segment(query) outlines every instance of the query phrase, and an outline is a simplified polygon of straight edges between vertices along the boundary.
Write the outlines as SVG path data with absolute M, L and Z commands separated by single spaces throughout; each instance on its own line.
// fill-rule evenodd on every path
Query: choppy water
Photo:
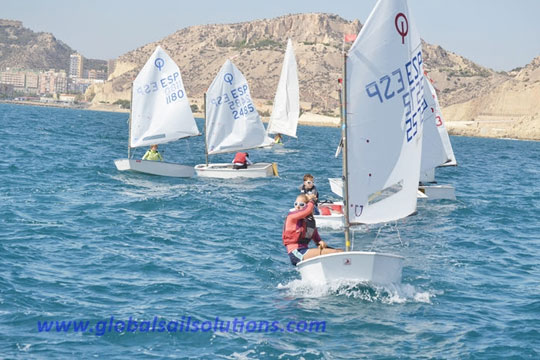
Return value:
M 391 226 L 355 233 L 356 249 L 377 249 L 405 256 L 402 286 L 387 288 L 348 283 L 316 288 L 303 283 L 289 262 L 281 242 L 282 223 L 306 171 L 314 174 L 322 197 L 331 198 L 327 177 L 340 176 L 341 162 L 333 157 L 340 130 L 299 126 L 299 140 L 288 140 L 285 151 L 251 151 L 252 160 L 279 162 L 281 178 L 249 180 L 178 179 L 117 172 L 112 160 L 127 156 L 127 114 L 15 106 L 0 104 L 0 139 L 3 151 L 0 161 L 0 358 L 165 358 L 248 359 L 273 358 L 291 359 L 410 358 L 540 358 L 540 142 L 452 137 L 459 167 L 439 169 L 437 173 L 438 182 L 454 184 L 458 201 L 420 202 L 417 215 Z M 120 321 L 182 320 L 182 316 L 200 321 L 245 320 L 243 331 L 158 332 L 120 332 L 105 327 Z M 204 162 L 203 137 L 198 137 L 163 146 L 165 158 L 193 165 Z M 282 323 L 324 320 L 325 332 L 245 331 L 249 321 L 278 321 Z M 38 331 L 37 322 L 87 320 L 94 332 Z M 335 246 L 343 245 L 340 232 L 323 232 L 322 236 Z M 215 156 L 212 161 L 230 161 L 231 155 Z

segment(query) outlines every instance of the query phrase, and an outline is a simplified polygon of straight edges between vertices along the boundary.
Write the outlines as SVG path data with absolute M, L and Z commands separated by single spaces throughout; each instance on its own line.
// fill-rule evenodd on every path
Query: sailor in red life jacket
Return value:
M 252 165 L 252 163 L 249 158 L 249 154 L 246 152 L 237 152 L 232 162 L 233 164 L 233 169 L 247 169 L 248 165 Z
M 295 210 L 289 212 L 285 222 L 282 236 L 283 244 L 287 247 L 287 251 L 292 264 L 295 266 L 301 261 L 321 255 L 329 254 L 343 251 L 340 249 L 329 248 L 325 242 L 321 240 L 316 227 L 315 221 L 308 221 L 307 219 L 312 213 L 315 207 L 314 196 L 310 195 L 300 194 L 296 199 L 294 204 Z M 318 248 L 309 249 L 308 244 L 312 239 L 318 246 Z

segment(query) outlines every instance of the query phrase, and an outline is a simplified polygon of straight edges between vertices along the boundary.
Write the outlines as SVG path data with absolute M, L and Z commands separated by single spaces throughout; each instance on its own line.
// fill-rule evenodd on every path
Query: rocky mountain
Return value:
M 329 114 L 338 112 L 337 79 L 341 76 L 342 62 L 343 35 L 357 33 L 362 26 L 358 20 L 350 22 L 336 15 L 324 14 L 298 14 L 235 24 L 198 26 L 182 29 L 158 42 L 145 45 L 120 57 L 117 61 L 117 69 L 102 89 L 95 89 L 95 100 L 99 102 L 113 102 L 119 99 L 128 99 L 131 82 L 159 43 L 170 54 L 180 67 L 188 94 L 197 103 L 226 58 L 230 58 L 245 75 L 249 82 L 252 95 L 265 103 L 273 99 L 273 91 L 267 91 L 277 87 L 287 37 L 293 39 L 298 65 L 301 95 L 304 109 Z M 499 73 L 482 67 L 458 55 L 447 51 L 440 47 L 424 43 L 425 68 L 434 80 L 440 92 L 443 106 L 465 102 L 512 78 L 507 73 Z
M 490 69 L 482 67 L 467 59 L 454 53 L 445 50 L 441 47 L 423 42 L 423 48 L 424 68 L 432 79 L 439 93 L 439 97 L 442 107 L 467 101 L 487 93 L 493 88 L 508 80 L 512 77 L 503 72 L 496 72 Z
M 337 79 L 341 76 L 342 62 L 343 35 L 357 33 L 362 26 L 358 20 L 348 21 L 338 16 L 329 14 L 295 14 L 281 17 L 234 24 L 194 26 L 182 29 L 158 42 L 145 45 L 118 58 L 116 69 L 105 84 L 96 86 L 87 93 L 95 104 L 112 103 L 120 99 L 129 100 L 131 83 L 157 45 L 161 45 L 179 65 L 188 95 L 192 102 L 201 106 L 203 94 L 226 59 L 231 59 L 247 78 L 258 108 L 263 115 L 270 111 L 275 89 L 279 78 L 286 42 L 289 37 L 293 40 L 297 57 L 302 108 L 307 111 L 334 116 L 338 114 Z M 475 122 L 490 119 L 494 116 L 503 121 L 529 121 L 539 112 L 538 79 L 539 73 L 537 61 L 520 70 L 509 73 L 493 71 L 435 45 L 424 43 L 423 48 L 424 65 L 438 90 L 444 114 L 452 129 L 468 128 L 465 132 L 470 133 L 471 126 L 462 126 L 467 122 Z M 520 137 L 524 136 L 505 132 L 503 136 Z
M 58 40 L 51 33 L 35 32 L 22 26 L 22 22 L 17 21 L 3 20 L 0 19 L 0 69 L 8 68 L 46 70 L 52 69 L 63 70 L 68 69 L 70 56 L 74 52 L 69 46 Z
M 8 68 L 16 69 L 35 70 L 69 70 L 70 59 L 70 55 L 77 52 L 66 44 L 55 38 L 52 34 L 43 32 L 35 32 L 23 26 L 22 22 L 18 21 L 0 19 L 0 70 Z M 106 70 L 106 61 L 95 59 L 86 59 L 85 64 L 86 69 Z
M 455 134 L 492 137 L 507 137 L 525 139 L 540 139 L 540 56 L 523 68 L 510 72 L 505 81 L 492 83 L 492 87 L 479 92 L 476 96 L 465 101 L 453 103 L 443 109 L 446 118 L 452 120 L 451 128 Z
M 92 96 L 95 102 L 113 102 L 119 99 L 129 99 L 131 83 L 157 45 L 161 45 L 177 63 L 181 70 L 186 90 L 192 102 L 201 104 L 204 93 L 227 58 L 231 59 L 244 74 L 248 80 L 252 96 L 260 101 L 262 107 L 272 101 L 280 73 L 286 44 L 288 37 L 293 40 L 297 57 L 302 105 L 306 110 L 314 110 L 324 113 L 334 113 L 338 105 L 337 80 L 341 74 L 341 55 L 343 33 L 357 33 L 361 27 L 358 21 L 349 22 L 335 15 L 321 14 L 298 14 L 275 18 L 235 24 L 194 26 L 182 29 L 156 43 L 149 44 L 128 53 L 117 59 L 116 69 L 105 85 L 94 87 Z
M 121 100 L 129 100 L 132 82 L 157 45 L 161 45 L 179 65 L 190 101 L 202 108 L 204 93 L 226 59 L 231 59 L 247 78 L 259 112 L 263 115 L 269 115 L 282 64 L 287 39 L 292 38 L 297 58 L 300 84 L 301 105 L 303 110 L 326 115 L 338 116 L 338 80 L 342 71 L 343 34 L 357 34 L 361 27 L 359 20 L 348 21 L 335 14 L 292 14 L 290 15 L 241 23 L 202 25 L 181 29 L 157 42 L 144 45 L 119 57 L 114 71 L 106 82 L 90 87 L 86 95 L 95 108 Z M 437 88 L 448 128 L 454 133 L 468 135 L 527 138 L 540 139 L 540 57 L 525 67 L 509 72 L 497 72 L 479 65 L 457 54 L 447 51 L 440 46 L 424 43 L 423 48 L 424 65 Z M 69 65 L 69 55 L 75 51 L 49 33 L 36 33 L 23 27 L 21 22 L 0 20 L 0 68 L 67 69 Z

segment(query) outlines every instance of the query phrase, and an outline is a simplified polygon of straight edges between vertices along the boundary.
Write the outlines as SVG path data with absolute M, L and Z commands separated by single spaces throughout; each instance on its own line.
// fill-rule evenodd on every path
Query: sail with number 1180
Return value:
M 179 177 L 190 177 L 194 175 L 194 167 L 163 161 L 137 160 L 131 158 L 131 148 L 162 144 L 193 136 L 200 135 L 185 91 L 179 68 L 174 61 L 159 45 L 141 70 L 132 85 L 132 97 L 129 124 L 128 159 L 115 159 L 115 164 L 118 170 L 123 171 L 128 170 L 156 175 Z

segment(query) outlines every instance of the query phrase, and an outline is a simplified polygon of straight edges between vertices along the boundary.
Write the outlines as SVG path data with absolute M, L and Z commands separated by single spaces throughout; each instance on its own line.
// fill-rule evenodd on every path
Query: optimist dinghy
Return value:
M 318 256 L 298 263 L 297 267 L 303 279 L 318 282 L 330 282 L 338 280 L 365 281 L 381 284 L 401 283 L 403 256 L 376 252 L 352 251 L 350 236 L 351 225 L 385 223 L 403 218 L 415 212 L 422 150 L 423 81 L 421 41 L 410 14 L 407 0 L 379 0 L 345 58 L 344 65 L 344 119 L 342 128 L 343 150 L 343 180 L 345 252 Z
M 426 108 L 424 119 L 424 128 L 423 147 L 419 190 L 427 200 L 438 200 L 443 199 L 452 200 L 456 200 L 454 186 L 447 184 L 438 184 L 435 180 L 435 171 L 437 167 L 446 166 L 456 166 L 457 164 L 446 128 L 443 122 L 442 115 L 435 89 L 432 84 L 426 73 L 424 73 L 424 99 Z
M 127 159 L 118 159 L 114 161 L 118 171 L 132 171 L 155 175 L 178 177 L 190 177 L 194 175 L 194 167 L 168 162 L 131 159 L 131 149 L 156 144 L 162 144 L 193 136 L 200 135 L 187 98 L 178 66 L 160 46 L 158 46 L 138 75 L 132 85 L 132 101 L 129 122 L 128 155 Z
M 210 86 L 205 96 L 205 145 L 206 163 L 194 166 L 198 176 L 220 178 L 253 178 L 277 176 L 277 163 L 256 163 L 249 166 L 245 169 L 234 169 L 232 163 L 208 163 L 208 155 L 242 151 L 268 146 L 271 142 L 267 135 L 259 115 L 252 100 L 247 82 L 243 75 L 230 60 L 227 60 Z

